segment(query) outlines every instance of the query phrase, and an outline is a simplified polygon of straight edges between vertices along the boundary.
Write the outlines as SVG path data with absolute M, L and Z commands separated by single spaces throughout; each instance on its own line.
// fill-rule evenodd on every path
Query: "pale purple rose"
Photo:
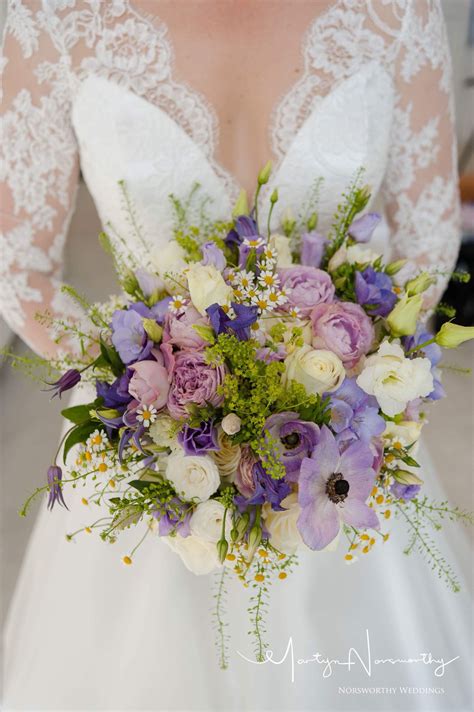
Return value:
M 154 349 L 153 354 L 157 360 L 145 360 L 132 364 L 129 368 L 134 372 L 128 387 L 129 393 L 138 401 L 143 404 L 151 405 L 158 409 L 163 408 L 167 401 L 169 390 L 169 377 L 168 372 L 164 364 L 164 358 L 160 352 Z
M 194 325 L 205 326 L 209 326 L 209 320 L 203 316 L 192 306 L 188 306 L 184 311 L 177 314 L 170 313 L 166 316 L 163 337 L 163 343 L 169 343 L 177 348 L 184 349 L 199 350 L 209 345 L 197 332 L 193 327 Z
M 315 305 L 333 302 L 335 293 L 335 288 L 328 273 L 311 266 L 298 266 L 279 270 L 279 274 L 282 286 L 289 290 L 286 308 L 298 307 L 302 316 L 306 317 L 310 316 L 311 311 Z
M 357 364 L 361 357 L 369 351 L 374 339 L 374 330 L 371 320 L 359 305 L 349 302 L 341 302 L 332 304 L 320 304 L 312 310 L 311 317 L 313 336 L 313 347 L 317 349 L 327 349 L 335 353 L 341 360 L 346 368 L 352 368 Z
M 256 488 L 254 473 L 254 467 L 258 461 L 258 460 L 248 445 L 244 445 L 241 449 L 241 456 L 237 470 L 234 483 L 241 495 L 249 499 L 254 493 Z
M 323 235 L 317 231 L 313 230 L 302 235 L 301 250 L 301 264 L 307 266 L 319 267 L 321 263 L 325 247 L 329 240 Z
M 222 403 L 223 397 L 218 392 L 218 388 L 223 382 L 226 371 L 224 365 L 211 365 L 207 363 L 204 354 L 200 351 L 190 351 L 179 351 L 174 358 L 174 363 L 171 375 L 171 384 L 167 404 L 171 417 L 178 419 L 185 418 L 188 414 L 187 406 L 195 405 L 203 407 L 207 404 L 217 406 Z

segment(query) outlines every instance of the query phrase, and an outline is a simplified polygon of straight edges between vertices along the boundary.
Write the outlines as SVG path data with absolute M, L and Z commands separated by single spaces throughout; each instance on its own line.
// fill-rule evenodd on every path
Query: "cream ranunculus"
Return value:
M 189 267 L 186 273 L 191 300 L 194 306 L 202 316 L 206 314 L 206 308 L 215 303 L 222 305 L 229 305 L 233 295 L 232 287 L 227 284 L 222 276 L 221 272 L 213 264 L 205 265 L 195 263 Z
M 396 423 L 392 421 L 387 421 L 385 430 L 382 435 L 384 439 L 388 440 L 392 443 L 396 442 L 400 442 L 404 447 L 411 446 L 410 453 L 411 455 L 415 455 L 418 449 L 419 440 L 423 424 L 421 422 L 411 421 L 403 421 Z
M 211 455 L 216 463 L 221 476 L 227 478 L 231 482 L 233 482 L 241 457 L 241 449 L 239 445 L 233 444 L 231 440 L 226 434 L 221 427 L 219 427 L 217 441 L 218 439 L 219 450 L 211 452 Z
M 279 268 L 284 268 L 291 267 L 293 263 L 289 239 L 286 236 L 278 234 L 272 234 L 269 239 L 269 245 L 271 249 L 276 250 L 277 254 L 277 261 L 276 266 Z
M 173 551 L 179 555 L 188 570 L 197 575 L 204 575 L 212 572 L 219 568 L 220 564 L 218 558 L 216 544 L 205 540 L 192 534 L 187 537 L 183 537 L 178 534 L 174 536 L 166 536 L 161 538 Z
M 367 393 L 375 396 L 381 409 L 387 416 L 394 416 L 404 411 L 408 403 L 416 398 L 428 396 L 433 389 L 433 377 L 431 373 L 431 362 L 426 358 L 418 358 L 410 359 L 406 358 L 403 350 L 398 341 L 390 342 L 386 339 L 380 346 L 377 352 L 367 358 L 364 368 L 357 378 L 357 384 Z
M 314 349 L 306 344 L 292 352 L 285 360 L 285 371 L 284 378 L 285 382 L 296 381 L 304 386 L 308 393 L 321 393 L 334 391 L 340 386 L 345 376 L 345 370 L 342 361 L 333 352 L 323 349 Z
M 160 447 L 174 449 L 180 447 L 176 434 L 176 421 L 166 414 L 159 414 L 156 419 L 151 425 L 148 432 L 154 443 Z
M 225 509 L 222 503 L 214 499 L 212 499 L 198 505 L 195 510 L 191 518 L 190 523 L 191 534 L 209 542 L 216 543 L 222 538 L 222 528 Z M 230 532 L 232 527 L 231 512 L 229 511 L 226 516 L 225 537 L 230 542 Z
M 208 456 L 186 456 L 182 450 L 176 450 L 169 455 L 166 464 L 166 477 L 174 486 L 178 495 L 188 502 L 192 500 L 202 502 L 207 500 L 216 491 L 219 486 L 220 482 L 219 470 L 214 460 Z
M 283 511 L 274 511 L 268 503 L 264 505 L 262 514 L 264 518 L 265 526 L 269 533 L 270 537 L 270 543 L 277 549 L 283 553 L 290 555 L 294 554 L 300 546 L 305 546 L 297 526 L 297 521 L 301 511 L 297 493 L 292 493 L 285 498 L 281 503 L 285 510 Z
M 183 280 L 182 273 L 189 266 L 186 262 L 186 252 L 176 241 L 172 240 L 164 246 L 154 250 L 151 255 L 151 260 L 158 274 L 161 278 L 170 292 L 174 294 L 182 291 L 182 287 L 177 284 L 175 280 L 179 282 Z M 169 274 L 169 278 L 165 277 Z

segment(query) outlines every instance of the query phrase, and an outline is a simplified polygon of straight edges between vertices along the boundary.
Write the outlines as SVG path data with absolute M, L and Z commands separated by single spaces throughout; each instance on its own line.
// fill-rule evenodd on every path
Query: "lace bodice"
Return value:
M 81 316 L 60 290 L 63 249 L 73 209 L 80 166 L 104 226 L 111 222 L 117 233 L 130 235 L 117 181 L 125 180 L 142 222 L 148 248 L 158 247 L 170 237 L 171 221 L 168 193 L 185 196 L 196 180 L 211 198 L 211 217 L 226 217 L 238 192 L 239 180 L 218 162 L 219 122 L 216 112 L 201 94 L 174 77 L 173 50 L 168 30 L 160 18 L 145 15 L 131 0 L 9 0 L 3 53 L 2 220 L 3 224 L 0 295 L 5 320 L 40 354 L 53 351 L 50 333 L 33 319 L 36 312 L 47 310 L 66 319 Z M 387 220 L 390 249 L 432 269 L 449 271 L 455 262 L 459 241 L 456 159 L 449 55 L 439 0 L 337 0 L 323 4 L 314 2 L 314 18 L 302 40 L 302 74 L 272 112 L 270 135 L 275 170 L 267 191 L 278 185 L 280 200 L 274 215 L 275 225 L 284 209 L 300 212 L 314 180 L 323 177 L 320 199 L 320 227 L 326 228 L 340 196 L 355 171 L 363 165 L 376 200 L 382 203 Z M 139 243 L 129 246 L 146 260 L 147 250 Z

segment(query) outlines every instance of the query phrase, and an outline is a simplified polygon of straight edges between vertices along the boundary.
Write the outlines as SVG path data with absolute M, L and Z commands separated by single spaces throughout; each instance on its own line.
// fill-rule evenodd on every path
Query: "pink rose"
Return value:
M 160 409 L 166 404 L 170 387 L 168 374 L 162 354 L 155 349 L 153 352 L 157 360 L 147 360 L 136 362 L 129 367 L 134 373 L 129 384 L 129 393 L 141 403 L 154 406 L 155 408 Z
M 209 344 L 201 337 L 193 327 L 194 325 L 209 326 L 209 320 L 205 317 L 201 316 L 197 310 L 192 306 L 188 306 L 185 311 L 179 314 L 175 314 L 169 313 L 166 318 L 163 339 L 164 342 L 169 343 L 180 349 L 185 349 L 200 350 Z
M 237 470 L 235 480 L 235 484 L 240 494 L 249 499 L 254 494 L 256 485 L 253 473 L 253 468 L 257 461 L 249 446 L 244 445 L 241 449 L 241 456 Z
M 374 339 L 374 330 L 371 320 L 359 305 L 348 302 L 340 302 L 331 304 L 320 304 L 314 307 L 311 313 L 311 317 L 313 336 L 312 347 L 327 349 L 336 354 L 341 360 L 346 368 L 353 368 L 364 354 L 369 351 Z

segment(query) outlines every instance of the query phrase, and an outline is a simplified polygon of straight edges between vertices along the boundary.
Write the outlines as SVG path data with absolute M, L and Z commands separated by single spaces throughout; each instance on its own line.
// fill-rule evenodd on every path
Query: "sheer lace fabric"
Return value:
M 5 319 L 39 354 L 55 351 L 51 331 L 35 322 L 34 313 L 46 310 L 63 319 L 80 319 L 80 313 L 60 291 L 63 249 L 73 209 L 82 151 L 72 121 L 75 98 L 88 77 L 99 76 L 126 89 L 160 109 L 191 139 L 219 180 L 230 201 L 236 196 L 239 180 L 217 160 L 226 153 L 219 144 L 219 114 L 201 94 L 175 78 L 172 39 L 162 19 L 148 16 L 129 0 L 44 0 L 9 0 L 3 55 L 2 182 L 2 246 L 0 296 Z M 380 180 L 380 193 L 390 228 L 390 243 L 393 254 L 407 256 L 428 268 L 448 272 L 455 262 L 459 241 L 457 181 L 449 55 L 439 0 L 336 0 L 323 6 L 315 2 L 314 18 L 301 40 L 303 72 L 293 87 L 274 88 L 283 95 L 276 107 L 268 106 L 270 149 L 282 177 L 298 170 L 298 141 L 309 121 L 340 86 L 374 63 L 390 78 L 394 100 L 377 107 L 381 119 L 390 125 L 390 138 Z M 351 136 L 341 136 L 341 146 L 350 150 Z M 345 92 L 341 90 L 339 113 L 345 113 Z M 444 283 L 441 279 L 433 299 L 439 296 Z

